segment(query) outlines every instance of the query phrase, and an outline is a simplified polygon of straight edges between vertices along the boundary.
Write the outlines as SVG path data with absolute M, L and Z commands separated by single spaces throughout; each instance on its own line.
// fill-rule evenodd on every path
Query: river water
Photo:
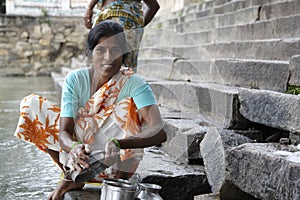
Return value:
M 49 193 L 55 189 L 59 181 L 60 172 L 48 155 L 40 151 L 35 147 L 25 142 L 20 140 L 13 135 L 18 121 L 19 113 L 19 103 L 23 97 L 32 93 L 38 94 L 43 96 L 54 103 L 58 104 L 59 100 L 59 95 L 50 77 L 4 77 L 0 79 L 0 200 L 29 200 L 33 200 L 46 199 Z

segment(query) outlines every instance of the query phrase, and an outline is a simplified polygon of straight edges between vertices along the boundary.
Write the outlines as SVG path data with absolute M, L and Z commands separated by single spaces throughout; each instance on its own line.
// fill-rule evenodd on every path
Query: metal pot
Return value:
M 135 187 L 128 181 L 121 179 L 105 179 L 103 182 L 102 188 L 101 191 L 101 200 L 133 200 L 135 199 L 136 191 L 136 187 Z
M 161 188 L 161 186 L 155 184 L 145 183 L 139 183 L 138 187 L 139 189 L 136 196 L 136 199 L 141 200 L 163 200 L 163 199 L 158 193 Z

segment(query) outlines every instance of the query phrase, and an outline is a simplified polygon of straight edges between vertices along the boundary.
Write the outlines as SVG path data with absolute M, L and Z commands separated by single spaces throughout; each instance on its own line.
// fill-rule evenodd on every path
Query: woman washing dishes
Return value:
M 124 64 L 127 66 L 132 68 L 135 73 L 137 66 L 138 51 L 143 34 L 143 29 L 154 17 L 160 7 L 157 0 L 98 0 L 90 0 L 87 6 L 83 19 L 85 25 L 88 30 L 100 22 L 108 19 L 116 22 L 120 24 L 124 29 L 129 48 L 129 54 L 126 59 Z M 93 19 L 93 8 L 97 5 L 98 10 L 96 14 Z M 144 6 L 145 9 L 143 9 L 143 4 Z
M 122 66 L 127 50 L 125 36 L 120 25 L 111 21 L 102 21 L 91 30 L 88 36 L 87 48 L 93 66 L 89 68 L 83 68 L 70 72 L 67 76 L 64 83 L 60 109 L 48 102 L 45 98 L 35 95 L 26 96 L 21 103 L 21 113 L 18 126 L 15 135 L 19 138 L 34 144 L 40 149 L 48 153 L 58 166 L 65 172 L 66 169 L 81 171 L 88 168 L 89 154 L 99 150 L 105 150 L 105 165 L 111 166 L 91 181 L 100 182 L 107 177 L 128 179 L 136 170 L 143 154 L 143 148 L 160 144 L 166 141 L 166 135 L 163 129 L 163 122 L 151 89 L 148 84 L 129 69 Z M 71 190 L 83 188 L 84 183 L 74 183 L 70 178 L 70 174 L 65 173 L 65 177 L 47 199 L 54 200 L 63 199 L 64 194 Z

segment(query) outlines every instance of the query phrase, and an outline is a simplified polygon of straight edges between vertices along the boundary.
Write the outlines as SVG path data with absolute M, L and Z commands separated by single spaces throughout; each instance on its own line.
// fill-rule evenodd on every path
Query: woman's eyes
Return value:
M 113 48 L 109 51 L 111 51 L 111 53 L 116 54 L 121 54 L 122 52 L 123 51 L 119 48 Z
M 105 51 L 105 48 L 98 47 L 97 49 L 96 47 L 96 52 L 99 53 L 105 53 L 106 49 Z
M 114 47 L 109 50 L 111 54 L 117 55 L 115 54 L 121 54 L 122 52 L 122 50 L 118 47 Z M 100 54 L 102 54 L 106 52 L 106 48 L 102 47 L 98 47 L 97 49 L 96 47 L 96 52 Z

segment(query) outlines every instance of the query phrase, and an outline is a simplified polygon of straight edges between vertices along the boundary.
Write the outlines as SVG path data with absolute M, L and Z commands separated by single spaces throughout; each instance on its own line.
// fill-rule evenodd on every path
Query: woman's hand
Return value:
M 80 144 L 76 146 L 69 152 L 68 157 L 68 166 L 71 170 L 80 171 L 81 173 L 82 169 L 84 169 L 89 167 L 88 162 L 90 158 L 89 158 L 88 154 L 91 153 L 91 150 L 88 144 Z
M 111 140 L 110 140 L 106 143 L 105 150 L 105 158 L 103 163 L 107 166 L 109 167 L 110 166 L 117 162 L 119 158 L 120 153 L 120 149 L 116 144 L 116 143 Z
M 87 8 L 83 18 L 85 27 L 88 29 L 91 29 L 92 27 L 92 22 L 93 10 L 89 8 Z

